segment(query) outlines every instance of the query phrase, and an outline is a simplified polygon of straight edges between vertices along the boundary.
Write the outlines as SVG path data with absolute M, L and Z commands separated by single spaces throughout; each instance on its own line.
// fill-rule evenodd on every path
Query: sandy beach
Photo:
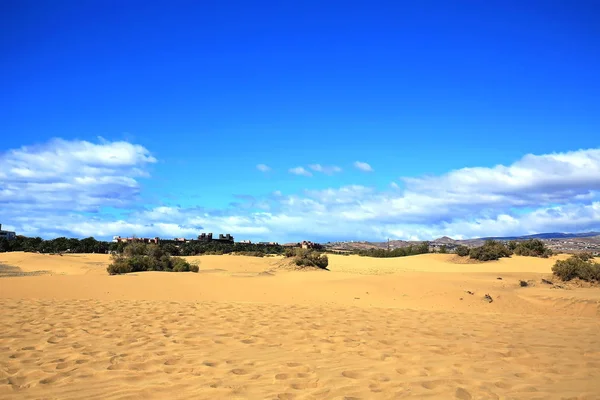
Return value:
M 546 259 L 518 257 L 480 264 L 459 263 L 454 255 L 431 254 L 393 259 L 377 259 L 352 256 L 330 256 L 329 271 L 292 271 L 280 269 L 280 257 L 206 256 L 188 258 L 200 262 L 200 274 L 148 272 L 110 277 L 106 272 L 108 255 L 49 255 L 0 252 L 0 264 L 13 267 L 13 273 L 0 278 L 0 399 L 143 399 L 391 399 L 402 398 L 477 399 L 600 399 L 600 288 L 564 287 L 542 283 L 541 278 L 552 279 L 551 267 L 557 257 Z M 520 287 L 520 280 L 528 281 L 530 286 Z M 490 303 L 483 298 L 487 293 L 494 300 Z M 25 276 L 14 276 L 15 267 Z

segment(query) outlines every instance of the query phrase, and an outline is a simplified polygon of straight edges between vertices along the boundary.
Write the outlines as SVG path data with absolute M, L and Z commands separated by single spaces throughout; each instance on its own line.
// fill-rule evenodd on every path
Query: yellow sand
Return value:
M 352 256 L 330 256 L 330 271 L 286 271 L 278 269 L 279 257 L 256 258 L 233 256 L 189 257 L 201 261 L 201 273 L 139 273 L 122 276 L 108 276 L 105 269 L 109 259 L 106 255 L 48 255 L 0 252 L 0 263 L 19 267 L 24 271 L 50 270 L 48 275 L 0 278 L 0 399 L 393 399 L 400 398 L 479 399 L 600 399 L 600 288 L 556 289 L 539 282 L 542 277 L 550 278 L 553 260 L 518 257 L 482 264 L 459 264 L 453 255 L 428 255 L 391 259 L 375 259 Z M 532 281 L 535 286 L 519 287 L 520 279 Z M 482 299 L 486 293 L 495 300 L 490 304 Z

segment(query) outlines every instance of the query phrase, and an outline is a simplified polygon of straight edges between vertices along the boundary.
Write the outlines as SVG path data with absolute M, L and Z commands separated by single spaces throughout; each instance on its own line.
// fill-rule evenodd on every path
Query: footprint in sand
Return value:
M 442 381 L 436 380 L 438 381 L 427 381 L 422 383 L 421 386 L 427 389 L 432 390 L 444 384 L 444 382 Z
M 518 378 L 522 378 L 525 379 L 529 378 L 531 375 L 530 373 L 525 372 L 523 373 L 515 373 L 514 376 Z
M 245 369 L 238 368 L 231 370 L 231 372 L 236 375 L 246 375 L 248 373 Z
M 310 388 L 315 388 L 319 385 L 318 384 L 317 382 L 295 382 L 290 385 L 290 387 L 296 390 L 302 390 Z
M 296 398 L 296 395 L 291 393 L 282 393 L 278 394 L 277 398 L 281 400 L 292 400 Z
M 69 365 L 69 363 L 67 362 L 61 362 L 56 365 L 56 369 L 59 370 L 67 368 Z
M 370 391 L 374 393 L 378 393 L 383 391 L 382 390 L 380 386 L 376 384 L 370 384 L 369 387 Z
M 363 376 L 362 375 L 360 372 L 354 371 L 343 371 L 342 373 L 342 377 L 343 376 L 350 379 L 359 379 Z
M 218 366 L 218 363 L 216 362 L 205 361 L 204 363 L 203 361 L 203 365 L 209 367 L 214 367 Z
M 455 398 L 462 400 L 470 400 L 472 399 L 472 395 L 466 390 L 462 388 L 457 388 L 455 394 Z
M 390 381 L 390 379 L 387 375 L 381 374 L 375 373 L 377 374 L 372 375 L 371 378 L 372 379 L 379 382 L 386 382 Z

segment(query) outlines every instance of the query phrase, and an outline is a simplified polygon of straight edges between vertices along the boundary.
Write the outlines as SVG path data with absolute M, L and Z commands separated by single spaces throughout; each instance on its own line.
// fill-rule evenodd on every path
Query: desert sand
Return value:
M 564 287 L 541 283 L 541 278 L 551 278 L 551 267 L 556 259 L 513 258 L 481 264 L 459 263 L 455 256 L 436 254 L 390 259 L 376 259 L 353 256 L 330 256 L 330 271 L 291 271 L 278 268 L 280 257 L 205 256 L 189 258 L 200 261 L 200 274 L 148 272 L 109 277 L 105 269 L 110 259 L 105 255 L 48 255 L 0 252 L 0 264 L 21 268 L 21 272 L 47 271 L 40 275 L 0 277 L 0 399 L 394 399 L 398 398 L 481 399 L 600 399 L 600 288 Z M 527 288 L 519 285 L 520 279 L 531 282 Z M 491 304 L 483 299 L 486 293 L 493 297 Z

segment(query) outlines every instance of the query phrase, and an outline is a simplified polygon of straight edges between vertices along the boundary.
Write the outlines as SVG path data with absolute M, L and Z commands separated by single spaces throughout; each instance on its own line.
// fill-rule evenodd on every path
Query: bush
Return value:
M 286 248 L 284 252 L 284 256 L 288 258 L 290 257 L 294 257 L 296 254 L 295 248 Z
M 394 249 L 389 250 L 380 248 L 374 248 L 363 250 L 359 250 L 358 253 L 361 256 L 384 258 L 398 257 L 402 257 L 423 254 L 429 253 L 429 242 L 423 242 L 417 245 L 410 245 L 405 247 L 401 247 Z
M 328 265 L 328 259 L 327 255 L 319 253 L 318 252 L 305 249 L 301 249 L 297 248 L 295 252 L 294 262 L 297 266 L 308 267 L 316 267 L 322 269 L 327 269 Z
M 506 246 L 499 242 L 492 240 L 488 240 L 482 246 L 470 249 L 469 256 L 472 259 L 476 259 L 480 261 L 484 261 L 497 260 L 503 257 L 508 257 L 512 254 L 510 250 Z
M 111 275 L 128 273 L 133 272 L 149 271 L 198 272 L 200 267 L 191 264 L 181 257 L 172 257 L 159 246 L 152 244 L 148 245 L 143 243 L 134 242 L 127 245 L 124 249 L 122 254 L 112 254 L 112 263 L 108 266 L 107 271 Z
M 553 274 L 563 281 L 569 281 L 576 278 L 589 282 L 594 282 L 592 281 L 600 282 L 600 264 L 593 261 L 593 257 L 589 254 L 583 253 L 581 254 L 576 254 L 565 260 L 557 260 L 552 268 Z
M 463 245 L 459 245 L 458 247 L 457 245 L 456 251 L 455 249 L 456 254 L 462 257 L 470 256 L 469 255 L 470 251 L 469 247 Z
M 120 259 L 116 260 L 113 260 L 113 263 L 108 266 L 107 271 L 110 275 L 121 274 L 123 274 L 133 272 L 133 268 L 132 267 L 126 259 Z
M 522 256 L 538 257 L 547 258 L 552 255 L 552 251 L 539 239 L 532 239 L 520 242 L 513 246 L 514 254 Z

